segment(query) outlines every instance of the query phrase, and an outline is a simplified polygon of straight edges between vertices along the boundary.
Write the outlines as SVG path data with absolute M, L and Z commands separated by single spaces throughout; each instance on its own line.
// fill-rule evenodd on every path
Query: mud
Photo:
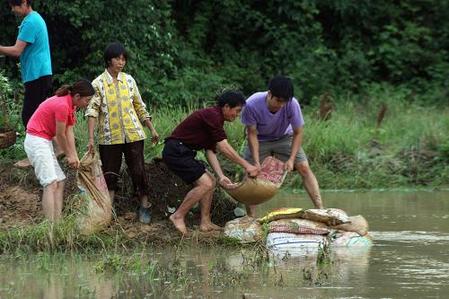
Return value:
M 139 204 L 137 197 L 133 193 L 132 182 L 126 172 L 126 167 L 123 167 L 119 182 L 119 189 L 113 203 L 115 218 L 107 230 L 120 229 L 130 238 L 134 238 L 163 241 L 179 235 L 167 217 L 176 209 L 192 186 L 185 183 L 169 171 L 163 162 L 158 159 L 146 164 L 146 172 L 149 176 L 150 186 L 150 192 L 149 197 L 152 204 L 153 221 L 148 225 L 142 224 L 137 221 L 137 211 Z M 0 230 L 32 225 L 40 222 L 45 218 L 42 212 L 41 201 L 42 189 L 36 179 L 32 168 L 24 169 L 18 169 L 9 164 L 2 164 L 0 168 Z M 234 218 L 233 209 L 238 205 L 217 188 L 212 206 L 212 221 L 220 225 L 224 225 L 228 221 Z M 64 196 L 64 211 L 66 215 L 71 204 L 76 198 L 78 191 L 76 180 L 76 171 L 63 167 L 67 177 Z M 189 214 L 186 220 L 190 228 L 195 229 L 199 223 L 199 208 L 195 207 Z

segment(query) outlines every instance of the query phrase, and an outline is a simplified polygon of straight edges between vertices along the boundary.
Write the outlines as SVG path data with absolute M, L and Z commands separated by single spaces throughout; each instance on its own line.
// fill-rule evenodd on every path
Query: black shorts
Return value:
M 174 139 L 167 139 L 162 153 L 163 160 L 167 167 L 184 181 L 189 184 L 193 183 L 197 180 L 206 172 L 206 168 L 205 164 L 201 161 L 195 159 L 196 151 L 192 150 L 185 145 L 181 141 Z
M 25 89 L 24 102 L 22 112 L 22 119 L 25 129 L 29 120 L 40 104 L 52 95 L 52 75 L 47 75 L 49 76 L 44 76 L 32 81 L 25 82 Z

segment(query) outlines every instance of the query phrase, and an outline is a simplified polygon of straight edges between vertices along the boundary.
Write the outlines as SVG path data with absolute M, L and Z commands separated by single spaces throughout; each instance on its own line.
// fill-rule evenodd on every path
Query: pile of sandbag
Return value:
M 354 216 L 348 216 L 343 210 L 334 208 L 320 209 L 282 208 L 271 212 L 261 218 L 257 219 L 246 217 L 236 219 L 227 223 L 225 227 L 225 235 L 237 239 L 242 243 L 247 243 L 262 240 L 264 233 L 264 229 L 268 233 L 266 239 L 266 245 L 268 249 L 276 251 L 295 251 L 302 250 L 306 253 L 309 251 L 314 251 L 321 246 L 328 245 L 336 247 L 348 247 L 361 246 L 366 247 L 372 245 L 372 240 L 368 233 L 368 224 L 364 217 L 360 215 Z

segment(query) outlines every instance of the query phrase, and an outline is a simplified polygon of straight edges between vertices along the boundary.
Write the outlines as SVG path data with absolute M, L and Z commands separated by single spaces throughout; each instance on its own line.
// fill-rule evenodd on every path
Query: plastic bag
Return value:
M 303 209 L 299 208 L 280 208 L 270 212 L 263 217 L 257 220 L 261 223 L 269 222 L 281 219 L 299 218 L 302 213 Z
M 77 173 L 77 184 L 80 191 L 81 204 L 83 210 L 81 215 L 77 220 L 79 229 L 82 234 L 87 235 L 94 233 L 104 228 L 110 223 L 112 216 L 112 205 L 107 186 L 102 172 L 101 163 L 97 153 L 91 153 L 87 152 L 80 161 L 80 167 Z
M 228 188 L 224 190 L 236 200 L 248 205 L 253 205 L 262 203 L 272 198 L 281 186 L 286 175 L 283 162 L 269 155 L 263 162 L 261 166 L 261 173 L 255 178 L 246 177 L 243 181 L 239 183 L 233 188 Z

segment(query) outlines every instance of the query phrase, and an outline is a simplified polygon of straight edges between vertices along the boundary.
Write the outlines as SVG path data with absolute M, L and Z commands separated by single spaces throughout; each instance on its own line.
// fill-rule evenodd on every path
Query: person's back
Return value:
M 56 135 L 56 121 L 64 122 L 68 126 L 74 126 L 76 119 L 74 113 L 75 109 L 72 105 L 72 98 L 69 94 L 64 96 L 53 96 L 42 103 L 35 112 L 29 121 L 27 127 L 27 133 L 32 135 L 41 137 L 50 140 Z
M 52 75 L 52 71 L 50 50 L 49 41 L 46 23 L 39 13 L 35 11 L 31 11 L 23 20 L 19 28 L 18 39 L 27 43 L 27 45 L 20 56 L 21 69 L 23 82 L 27 82 L 32 81 L 44 76 Z

